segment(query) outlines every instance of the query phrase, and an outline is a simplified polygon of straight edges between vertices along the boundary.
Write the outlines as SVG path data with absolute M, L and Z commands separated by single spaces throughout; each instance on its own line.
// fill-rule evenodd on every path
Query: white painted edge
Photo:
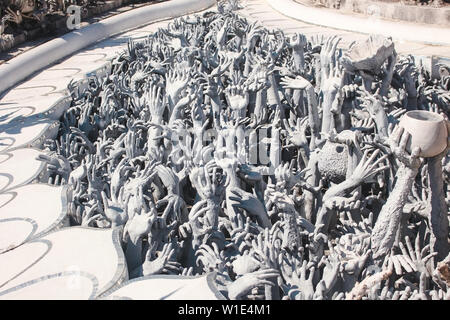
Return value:
M 94 43 L 117 34 L 122 33 L 128 30 L 149 24 L 156 20 L 173 18 L 206 9 L 216 4 L 216 0 L 172 0 L 162 3 L 154 4 L 125 12 L 79 29 L 47 42 L 20 55 L 8 61 L 0 66 L 0 93 L 3 93 L 35 72 L 69 55 Z
M 396 40 L 417 42 L 426 44 L 441 45 L 450 45 L 450 28 L 438 27 L 412 23 L 391 21 L 367 16 L 367 17 L 338 13 L 330 9 L 316 8 L 303 5 L 292 0 L 265 0 L 273 9 L 288 17 L 308 23 L 320 26 L 367 34 L 380 34 L 385 36 L 389 36 Z

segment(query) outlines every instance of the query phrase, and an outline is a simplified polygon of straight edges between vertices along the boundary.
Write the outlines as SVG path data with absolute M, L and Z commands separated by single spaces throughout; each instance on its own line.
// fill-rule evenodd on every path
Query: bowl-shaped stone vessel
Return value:
M 392 39 L 377 35 L 371 35 L 366 41 L 357 43 L 349 49 L 341 59 L 342 63 L 348 71 L 353 73 L 358 70 L 362 70 L 374 74 L 378 74 L 380 71 L 382 66 L 386 60 L 394 52 L 394 44 Z
M 404 128 L 404 130 L 411 134 L 411 136 L 406 147 L 407 151 L 410 152 L 416 147 L 421 147 L 420 157 L 433 157 L 439 154 L 445 150 L 447 146 L 448 133 L 446 120 L 439 114 L 427 111 L 419 110 L 414 110 L 406 113 L 401 119 L 399 125 Z

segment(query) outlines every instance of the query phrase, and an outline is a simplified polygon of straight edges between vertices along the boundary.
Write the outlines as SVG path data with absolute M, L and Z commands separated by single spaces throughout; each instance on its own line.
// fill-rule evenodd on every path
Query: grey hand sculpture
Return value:
M 411 57 L 398 56 L 390 39 L 378 44 L 376 37 L 369 37 L 366 49 L 355 43 L 346 47 L 337 36 L 307 39 L 301 34 L 287 36 L 281 30 L 269 30 L 229 10 L 238 6 L 234 0 L 226 6 L 219 5 L 219 11 L 181 18 L 152 34 L 143 42 L 131 41 L 125 51 L 113 59 L 110 74 L 103 78 L 91 77 L 85 89 L 70 83 L 72 103 L 63 114 L 58 135 L 54 141 L 46 141 L 43 146 L 53 153 L 39 157 L 48 167 L 40 182 L 71 185 L 72 196 L 68 205 L 70 224 L 101 228 L 123 228 L 123 247 L 130 278 L 154 274 L 201 275 L 214 271 L 216 285 L 229 299 L 393 299 L 448 299 L 448 216 L 450 169 L 447 151 L 422 161 L 417 150 L 407 152 L 410 136 L 397 126 L 407 110 L 417 108 L 441 114 L 447 122 L 450 82 L 447 67 L 438 65 L 440 79 L 436 79 Z

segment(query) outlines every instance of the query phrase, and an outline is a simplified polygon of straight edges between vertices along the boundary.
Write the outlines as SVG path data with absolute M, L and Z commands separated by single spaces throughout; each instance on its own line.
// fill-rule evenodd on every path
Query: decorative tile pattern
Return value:
M 29 285 L 31 281 L 41 281 L 37 279 L 64 272 L 71 272 L 75 271 L 81 275 L 65 278 L 69 281 L 49 282 L 47 283 L 59 285 L 59 290 L 75 290 L 82 293 L 93 292 L 92 283 L 82 280 L 83 274 L 94 275 L 99 288 L 92 295 L 97 296 L 126 280 L 128 276 L 127 268 L 119 241 L 121 234 L 121 229 L 99 229 L 78 227 L 65 228 L 24 244 L 12 250 L 0 254 L 0 265 L 2 265 L 2 272 L 0 276 L 0 296 L 10 293 L 13 289 L 23 285 L 22 290 L 26 288 L 33 290 L 34 287 Z M 34 298 L 40 298 L 41 292 L 34 290 Z M 73 285 L 72 281 L 79 281 L 78 285 Z
M 117 289 L 109 291 L 103 299 L 120 299 L 153 300 L 225 300 L 225 298 L 219 291 L 214 284 L 215 280 L 215 273 L 211 273 L 203 276 L 183 276 L 161 275 L 149 276 L 137 278 L 126 282 Z
M 0 193 L 0 253 L 10 250 L 26 242 L 40 237 L 63 226 L 68 226 L 68 208 L 67 206 L 71 192 L 69 186 L 55 186 L 38 183 L 33 183 L 4 192 Z

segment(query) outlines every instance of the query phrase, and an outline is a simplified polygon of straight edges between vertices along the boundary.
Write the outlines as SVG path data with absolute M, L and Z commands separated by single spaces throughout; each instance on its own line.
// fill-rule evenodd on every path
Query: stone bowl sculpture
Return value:
M 407 146 L 407 151 L 410 152 L 416 147 L 421 147 L 420 157 L 433 157 L 439 154 L 445 150 L 447 146 L 448 133 L 446 120 L 439 114 L 427 111 L 419 110 L 407 112 L 401 119 L 399 125 L 404 128 L 407 132 L 411 134 L 411 139 L 409 139 Z
M 392 55 L 394 50 L 394 44 L 391 38 L 387 38 L 380 35 L 371 35 L 366 41 L 357 43 L 350 48 L 340 60 L 348 72 L 354 73 L 359 70 L 361 70 L 373 74 L 378 74 L 380 71 L 382 66 L 388 57 Z

